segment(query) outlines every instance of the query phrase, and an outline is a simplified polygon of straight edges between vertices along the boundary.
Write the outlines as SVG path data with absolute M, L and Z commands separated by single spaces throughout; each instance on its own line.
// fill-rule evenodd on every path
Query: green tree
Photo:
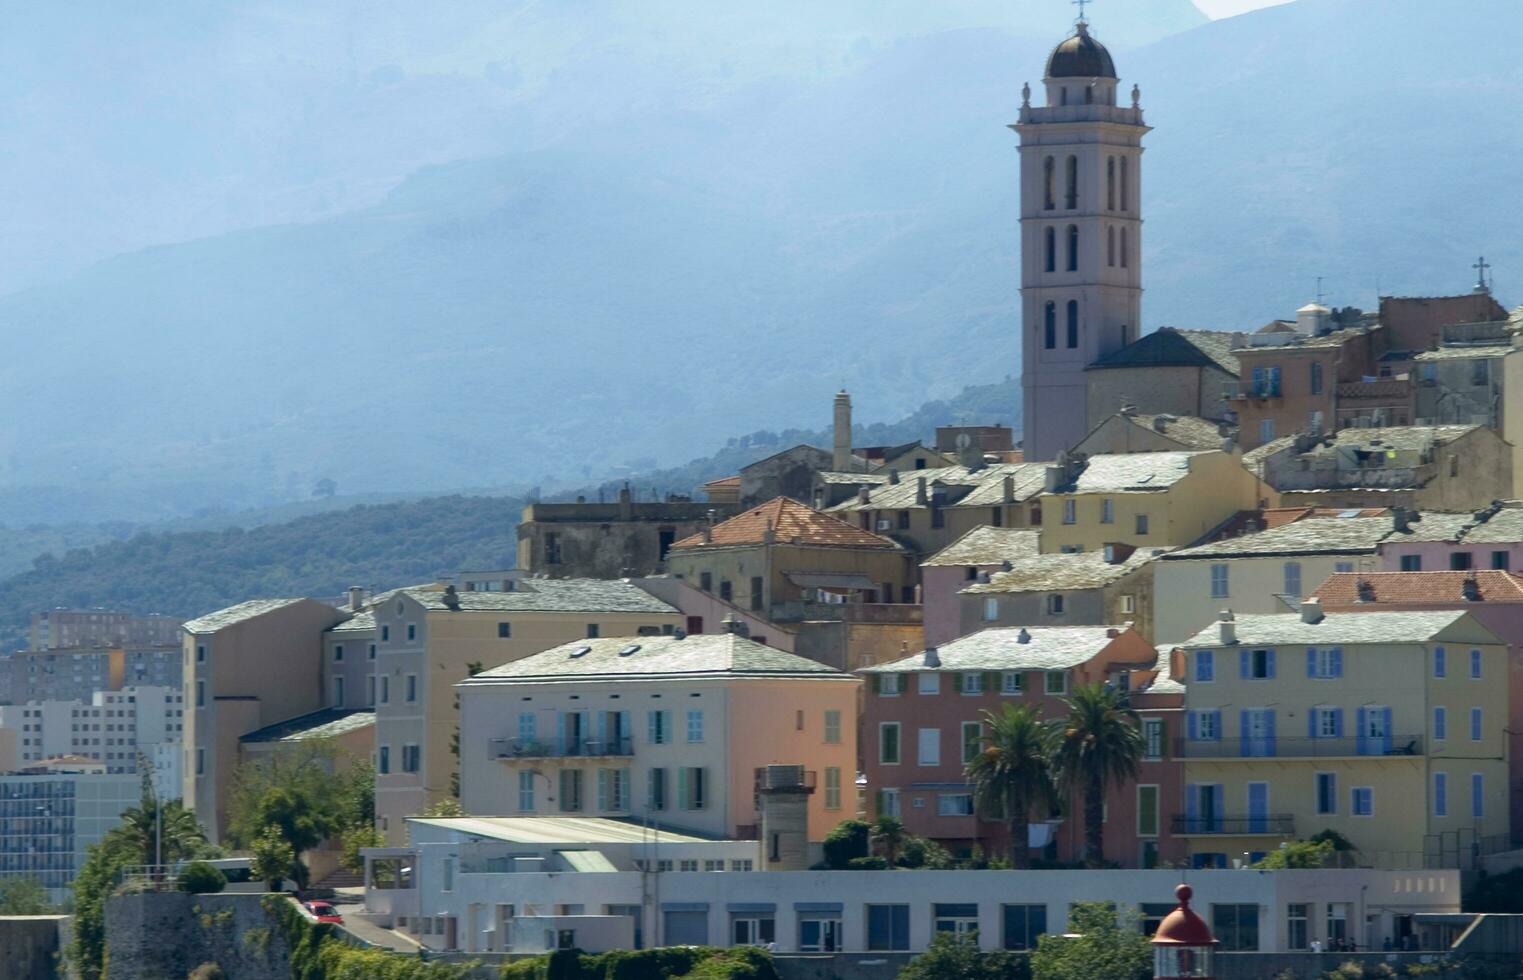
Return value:
M 251 875 L 256 879 L 266 882 L 270 891 L 280 891 L 297 861 L 297 855 L 276 825 L 269 825 L 251 844 Z
M 1001 814 L 1009 831 L 1009 859 L 1012 869 L 1030 868 L 1029 825 L 1032 807 L 1050 805 L 1053 798 L 1052 783 L 1047 756 L 1049 737 L 1036 706 L 1004 704 L 999 712 L 984 711 L 984 720 L 987 731 L 982 738 L 984 749 L 965 766 L 965 773 L 971 784 L 979 814 Z
M 1152 972 L 1152 952 L 1150 940 L 1138 930 L 1135 914 L 1120 915 L 1115 906 L 1107 902 L 1075 904 L 1070 910 L 1069 935 L 1047 934 L 1039 938 L 1037 947 L 1030 955 L 1032 980 L 1150 980 Z
M 336 787 L 336 819 L 342 827 L 373 826 L 375 819 L 375 768 L 369 760 L 355 760 L 349 765 L 341 768 L 335 777 Z
M 104 902 L 119 883 L 122 871 L 129 866 L 140 863 L 140 853 L 118 828 L 112 828 L 100 842 L 89 847 L 87 857 L 72 885 L 74 896 L 74 927 L 68 955 L 83 980 L 102 980 L 105 965 Z
M 342 853 L 341 862 L 343 867 L 350 871 L 359 872 L 364 869 L 364 860 L 361 850 L 370 847 L 379 847 L 385 845 L 384 836 L 372 825 L 349 826 L 342 834 Z
M 51 901 L 48 891 L 40 882 L 33 878 L 17 876 L 8 876 L 0 880 L 0 916 L 55 915 L 59 910 Z
M 1138 716 L 1121 693 L 1098 682 L 1076 686 L 1071 694 L 1063 699 L 1068 715 L 1053 721 L 1050 730 L 1050 761 L 1058 788 L 1067 799 L 1082 793 L 1085 836 L 1085 862 L 1091 868 L 1104 867 L 1103 833 L 1105 792 L 1110 785 L 1120 787 L 1136 779 L 1145 748 Z
M 182 891 L 193 894 L 221 893 L 225 888 L 227 883 L 226 877 L 220 869 L 204 861 L 196 861 L 188 864 L 181 871 L 178 878 L 177 887 Z
M 980 949 L 976 935 L 969 934 L 960 936 L 945 932 L 934 934 L 927 949 L 908 963 L 897 975 L 896 980 L 1028 980 L 1030 973 L 1028 958 L 1024 955 L 1002 951 L 985 952 Z
M 1329 841 L 1291 841 L 1271 852 L 1251 866 L 1258 869 L 1316 869 L 1326 867 L 1334 854 L 1334 845 Z
M 834 870 L 845 870 L 853 858 L 868 857 L 870 828 L 865 821 L 849 819 L 843 821 L 827 833 L 822 844 L 825 862 L 828 867 Z
M 323 813 L 328 823 L 339 823 L 346 805 L 362 809 L 366 805 L 362 794 L 350 780 L 334 774 L 346 773 L 351 762 L 329 739 L 301 740 L 274 752 L 262 753 L 235 768 L 229 783 L 227 840 L 235 847 L 247 849 L 264 830 L 265 822 L 261 817 L 262 802 L 272 790 L 288 790 L 307 802 L 309 808 Z M 373 814 L 373 794 L 369 803 Z
M 460 792 L 460 775 L 459 771 L 460 741 L 458 720 L 451 736 L 449 747 L 451 753 L 455 760 L 455 767 L 451 774 L 450 781 L 450 794 L 452 798 L 458 799 Z M 467 664 L 467 677 L 474 677 L 484 670 L 484 664 L 480 661 L 472 661 Z M 454 709 L 458 719 L 460 700 L 457 692 L 454 697 Z
M 193 813 L 185 808 L 180 800 L 159 801 L 145 795 L 138 805 L 122 812 L 120 828 L 126 844 L 134 850 L 140 864 L 147 865 L 163 864 L 170 865 L 186 859 L 209 856 L 215 850 L 208 842 L 204 831 Z
M 897 864 L 909 835 L 901 821 L 893 816 L 884 815 L 876 818 L 871 825 L 870 838 L 872 843 L 881 849 L 883 857 L 891 867 Z
M 269 789 L 260 800 L 257 811 L 257 821 L 261 829 L 261 840 L 270 829 L 275 830 L 290 850 L 292 857 L 288 875 L 302 890 L 308 886 L 309 871 L 301 859 L 305 852 L 315 847 L 339 829 L 332 808 L 325 808 L 324 803 L 331 804 L 331 799 L 315 799 L 304 789 L 283 787 Z

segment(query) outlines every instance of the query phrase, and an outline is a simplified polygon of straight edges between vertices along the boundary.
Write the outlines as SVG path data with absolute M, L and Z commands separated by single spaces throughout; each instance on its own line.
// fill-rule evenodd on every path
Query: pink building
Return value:
M 1387 571 L 1432 571 L 1478 569 L 1523 570 L 1523 507 L 1494 505 L 1478 512 L 1395 514 L 1395 529 L 1379 546 L 1380 567 Z
M 1148 750 L 1138 781 L 1112 791 L 1107 801 L 1106 857 L 1127 867 L 1148 867 L 1177 859 L 1183 851 L 1172 838 L 1166 815 L 1178 809 L 1182 771 L 1170 752 L 1183 702 L 1183 685 L 1161 678 L 1158 654 L 1135 630 L 1117 627 L 990 628 L 904 659 L 858 671 L 868 681 L 863 718 L 863 752 L 872 815 L 897 815 L 910 832 L 936 839 L 955 853 L 970 853 L 975 846 L 994 856 L 1007 850 L 1005 823 L 976 816 L 963 766 L 982 748 L 983 716 L 1007 703 L 1038 704 L 1044 718 L 1060 717 L 1066 709 L 1061 698 L 1077 684 L 1108 681 L 1132 692 L 1132 704 L 1140 713 Z M 1080 800 L 1065 808 L 1069 816 L 1032 823 L 1031 845 L 1057 861 L 1082 860 L 1083 840 Z
M 1039 555 L 1040 531 L 1035 529 L 982 526 L 973 529 L 922 563 L 922 600 L 924 615 L 925 644 L 938 647 L 962 635 L 959 591 L 980 578 L 1007 569 L 1006 563 Z
M 1417 611 L 1462 610 L 1472 613 L 1477 620 L 1509 644 L 1509 702 L 1508 747 L 1510 800 L 1514 843 L 1523 839 L 1523 576 L 1500 570 L 1361 573 L 1341 573 L 1330 576 L 1314 594 L 1327 613 L 1389 609 Z

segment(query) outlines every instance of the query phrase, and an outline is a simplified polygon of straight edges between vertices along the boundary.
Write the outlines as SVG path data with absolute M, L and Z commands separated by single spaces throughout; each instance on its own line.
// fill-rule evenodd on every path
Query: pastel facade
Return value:
M 1040 550 L 1040 531 L 1031 529 L 984 526 L 973 529 L 921 564 L 921 589 L 924 614 L 924 645 L 938 646 L 970 632 L 963 619 L 961 591 L 984 576 L 1003 570 L 1005 563 L 1036 556 Z
M 1467 612 L 1368 612 L 1324 614 L 1315 600 L 1306 600 L 1298 614 L 1233 616 L 1229 613 L 1182 645 L 1186 655 L 1186 732 L 1177 749 L 1184 761 L 1184 808 L 1173 817 L 1176 834 L 1185 838 L 1194 866 L 1224 866 L 1268 852 L 1286 841 L 1333 829 L 1353 843 L 1361 862 L 1378 867 L 1472 867 L 1476 855 L 1510 833 L 1506 727 L 1509 720 L 1509 660 L 1505 643 Z
M 1231 333 L 1163 327 L 1090 364 L 1086 372 L 1088 425 L 1093 429 L 1130 406 L 1150 415 L 1161 413 L 1183 418 L 1222 419 L 1227 417 L 1225 393 L 1238 379 L 1239 365 L 1233 352 L 1234 337 Z M 1101 452 L 1148 451 L 1145 447 L 1084 448 L 1080 443 L 1072 451 Z M 1172 449 L 1220 447 L 1168 446 Z
M 959 636 L 994 626 L 1097 626 L 1116 622 L 1129 624 L 1145 639 L 1152 643 L 1154 599 L 1152 579 L 1155 559 L 1166 552 L 1162 549 L 1135 549 L 1125 545 L 1106 545 L 1101 551 L 1033 556 L 1009 562 L 1009 567 L 985 574 L 965 584 L 959 595 Z
M 1501 506 L 1486 507 L 1472 513 L 1456 514 L 1425 513 L 1407 516 L 1404 530 L 1389 536 L 1378 546 L 1379 568 L 1386 571 L 1431 571 L 1476 569 L 1523 570 L 1523 508 L 1513 501 Z
M 816 789 L 808 801 L 808 835 L 817 840 L 843 819 L 856 815 L 857 679 L 831 668 L 728 633 L 696 636 L 607 637 L 570 642 L 471 677 L 456 686 L 460 699 L 461 801 L 467 812 L 521 816 L 560 815 L 635 818 L 685 832 L 721 837 L 754 836 L 758 820 L 755 779 L 762 766 L 802 764 L 816 774 Z

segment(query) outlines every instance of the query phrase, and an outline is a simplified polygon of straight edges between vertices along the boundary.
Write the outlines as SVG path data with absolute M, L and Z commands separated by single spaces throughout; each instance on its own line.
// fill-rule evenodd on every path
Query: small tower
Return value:
M 1174 890 L 1180 905 L 1164 918 L 1152 940 L 1154 951 L 1154 980 L 1212 980 L 1214 973 L 1213 959 L 1215 948 L 1219 945 L 1206 922 L 1191 909 L 1189 903 L 1194 890 L 1186 884 L 1181 884 Z
M 832 469 L 837 472 L 848 472 L 853 470 L 852 437 L 852 414 L 851 401 L 848 392 L 843 389 L 835 395 L 833 409 L 833 450 Z
M 758 870 L 777 871 L 806 870 L 809 866 L 808 839 L 808 802 L 815 789 L 814 773 L 808 772 L 801 765 L 769 765 L 756 770 L 756 792 L 760 815 L 759 839 L 760 847 Z
M 1078 443 L 1089 429 L 1085 367 L 1139 338 L 1141 330 L 1141 141 L 1146 132 L 1138 89 L 1132 89 L 1130 106 L 1117 105 L 1118 76 L 1111 56 L 1082 19 L 1050 55 L 1045 72 L 1045 105 L 1031 105 L 1028 86 L 1014 129 L 1020 137 L 1022 372 L 1025 460 L 1046 461 Z

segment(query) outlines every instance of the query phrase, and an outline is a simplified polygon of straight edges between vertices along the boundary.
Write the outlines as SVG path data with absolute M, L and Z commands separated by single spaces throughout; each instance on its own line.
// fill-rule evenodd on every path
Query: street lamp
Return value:
M 1207 924 L 1188 906 L 1194 890 L 1186 884 L 1181 884 L 1174 890 L 1180 905 L 1164 918 L 1152 940 L 1154 951 L 1154 980 L 1210 980 L 1214 978 L 1213 959 L 1215 949 L 1219 944 Z

